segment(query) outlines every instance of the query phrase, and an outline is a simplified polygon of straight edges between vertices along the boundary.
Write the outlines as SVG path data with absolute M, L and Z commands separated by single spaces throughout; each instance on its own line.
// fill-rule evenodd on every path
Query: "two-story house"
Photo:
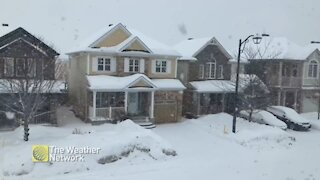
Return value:
M 73 52 L 68 53 L 70 61 L 69 88 L 69 96 L 74 108 L 75 114 L 85 121 L 90 122 L 94 124 L 116 120 L 126 117 L 140 123 L 150 123 L 175 122 L 179 120 L 181 116 L 183 89 L 185 89 L 182 83 L 176 78 L 177 72 L 177 59 L 181 55 L 169 47 L 152 39 L 137 31 L 127 27 L 120 23 L 115 25 L 111 24 L 95 34 L 83 43 Z
M 3 102 L 6 100 L 10 101 L 14 101 L 17 99 L 11 99 L 8 97 L 16 97 L 19 92 L 19 87 L 14 91 L 10 87 L 16 85 L 14 84 L 7 84 L 11 82 L 26 82 L 27 79 L 30 84 L 29 86 L 25 83 L 25 88 L 30 88 L 30 93 L 35 93 L 34 89 L 40 87 L 35 87 L 37 82 L 51 82 L 55 81 L 55 62 L 56 58 L 59 54 L 53 49 L 21 27 L 20 27 L 0 37 L 0 93 L 1 101 L 0 106 L 1 110 L 0 121 L 5 121 L 7 117 L 4 112 L 11 111 L 16 108 Z M 55 84 L 53 88 L 50 87 L 49 91 L 44 90 L 41 92 L 42 96 L 47 96 L 46 100 L 40 108 L 38 114 L 43 114 L 37 117 L 30 123 L 38 123 L 45 122 L 56 123 L 55 114 L 57 96 L 60 94 L 59 85 Z M 37 83 L 39 86 L 44 84 Z M 31 96 L 29 101 L 33 100 Z M 18 83 L 16 84 L 21 85 L 23 83 Z
M 178 62 L 178 78 L 188 87 L 184 94 L 184 110 L 183 108 L 184 113 L 191 113 L 196 115 L 217 113 L 218 112 L 233 112 L 234 103 L 232 102 L 235 89 L 234 83 L 231 80 L 231 65 L 228 61 L 233 58 L 218 41 L 215 37 L 211 37 L 209 38 L 202 38 L 196 39 L 190 38 L 175 45 L 175 49 L 183 55 Z
M 274 105 L 280 105 L 293 108 L 300 112 L 306 112 L 317 111 L 318 103 L 318 98 L 315 98 L 317 90 L 319 92 L 319 65 L 320 61 L 318 48 L 312 45 L 304 47 L 291 42 L 285 38 L 279 37 L 274 37 L 272 38 L 266 38 L 261 45 L 248 45 L 255 56 L 250 58 L 250 66 L 254 68 L 249 71 L 254 71 L 264 82 L 270 90 Z

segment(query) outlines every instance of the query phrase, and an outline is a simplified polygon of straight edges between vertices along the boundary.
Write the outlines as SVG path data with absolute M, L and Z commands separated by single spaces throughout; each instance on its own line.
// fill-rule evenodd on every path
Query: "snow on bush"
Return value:
M 30 131 L 31 137 L 29 142 L 23 142 L 20 136 L 22 136 L 21 128 L 18 128 L 19 133 L 13 132 L 14 137 L 10 137 L 18 142 L 6 146 L 0 149 L 1 156 L 0 159 L 0 176 L 13 176 L 38 177 L 42 177 L 46 175 L 51 175 L 66 174 L 86 171 L 97 168 L 102 168 L 110 163 L 124 163 L 129 162 L 125 159 L 133 159 L 141 157 L 147 161 L 164 160 L 177 154 L 170 144 L 154 133 L 141 127 L 130 120 L 127 120 L 116 125 L 108 124 L 97 126 L 90 125 L 74 129 L 70 134 L 70 128 L 64 128 L 46 127 L 38 125 L 31 126 Z M 85 162 L 61 162 L 39 163 L 33 163 L 31 160 L 32 150 L 31 146 L 37 144 L 41 144 L 59 147 L 67 147 L 71 146 L 78 147 L 96 147 L 101 149 L 98 154 L 85 154 Z

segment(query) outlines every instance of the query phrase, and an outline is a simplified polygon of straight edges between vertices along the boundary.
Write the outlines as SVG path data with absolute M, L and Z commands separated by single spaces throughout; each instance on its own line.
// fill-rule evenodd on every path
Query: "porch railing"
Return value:
M 92 118 L 96 118 L 92 120 L 94 120 L 98 121 L 108 120 L 117 120 L 122 118 L 125 114 L 125 108 L 123 107 L 110 107 L 96 108 L 96 117 L 93 117 L 93 107 L 90 107 L 90 114 Z

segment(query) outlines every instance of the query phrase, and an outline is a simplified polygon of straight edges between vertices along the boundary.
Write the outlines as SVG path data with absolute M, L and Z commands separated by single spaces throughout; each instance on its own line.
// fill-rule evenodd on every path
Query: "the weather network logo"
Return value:
M 48 162 L 49 158 L 49 147 L 46 145 L 33 145 L 32 148 L 32 161 L 35 162 Z

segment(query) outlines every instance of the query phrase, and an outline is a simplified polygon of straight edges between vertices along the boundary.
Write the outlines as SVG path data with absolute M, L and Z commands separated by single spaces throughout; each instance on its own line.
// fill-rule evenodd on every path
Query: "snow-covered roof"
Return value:
M 141 89 L 148 90 L 181 90 L 185 89 L 185 88 L 179 80 L 175 79 L 151 79 L 146 76 L 147 75 L 141 74 L 135 74 L 131 75 L 122 77 L 105 75 L 93 75 L 87 76 L 88 83 L 89 87 L 90 90 L 99 91 L 107 91 L 111 92 L 114 91 L 137 90 Z M 135 86 L 135 83 L 141 82 L 141 81 L 148 86 L 140 87 Z
M 187 88 L 177 79 L 152 79 L 152 81 L 159 89 L 164 90 L 183 90 Z
M 207 80 L 203 81 L 193 81 L 189 83 L 195 88 L 195 91 L 205 93 L 226 93 L 235 92 L 235 85 L 232 81 L 224 80 Z
M 230 55 L 223 47 L 218 41 L 215 37 L 207 37 L 203 38 L 191 38 L 187 40 L 185 40 L 179 43 L 174 46 L 174 49 L 178 51 L 182 56 L 181 60 L 188 60 L 186 59 L 194 60 L 194 57 L 209 44 L 213 44 L 217 45 L 226 56 L 231 59 L 232 58 Z
M 107 27 L 103 28 L 92 35 L 91 36 L 80 43 L 74 48 L 73 48 L 69 54 L 77 52 L 87 51 L 92 52 L 118 53 L 121 53 L 124 49 L 127 46 L 134 40 L 136 39 L 142 43 L 147 49 L 151 51 L 150 54 L 159 55 L 174 56 L 179 57 L 180 55 L 179 53 L 169 46 L 159 42 L 134 29 L 127 27 L 120 23 L 116 24 L 118 25 L 111 25 Z M 121 28 L 125 32 L 127 33 L 129 37 L 127 39 L 120 43 L 114 46 L 110 47 L 106 47 L 98 48 L 94 47 L 95 44 L 103 39 L 113 31 L 114 31 L 119 28 Z M 143 53 L 145 52 L 141 52 L 139 53 Z
M 306 60 L 307 57 L 314 51 L 318 48 L 320 47 L 319 45 L 311 44 L 306 46 L 302 46 L 295 43 L 291 41 L 284 37 L 264 37 L 261 42 L 260 44 L 255 44 L 251 41 L 250 40 L 246 46 L 245 52 L 247 53 L 248 59 L 278 59 L 299 60 Z

